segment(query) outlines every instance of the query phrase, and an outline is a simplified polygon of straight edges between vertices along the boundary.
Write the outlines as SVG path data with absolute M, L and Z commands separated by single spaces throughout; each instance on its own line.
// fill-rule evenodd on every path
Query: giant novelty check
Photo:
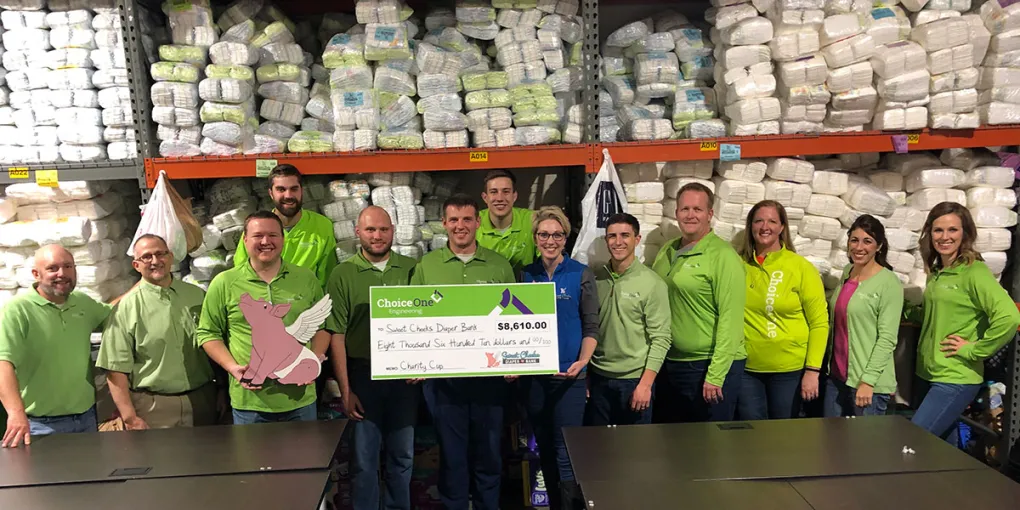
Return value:
M 371 318 L 371 367 L 373 379 L 389 379 L 553 374 L 559 371 L 555 284 L 550 283 L 430 286 L 380 286 L 370 288 Z

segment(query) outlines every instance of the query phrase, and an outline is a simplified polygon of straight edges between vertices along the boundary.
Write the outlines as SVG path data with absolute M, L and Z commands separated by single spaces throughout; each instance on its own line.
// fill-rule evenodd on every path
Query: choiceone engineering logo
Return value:
M 775 318 L 774 306 L 778 287 L 782 284 L 784 277 L 783 271 L 773 271 L 770 276 L 769 287 L 768 285 L 765 301 L 765 311 L 767 334 L 768 338 L 776 338 L 778 334 Z
M 424 314 L 424 309 L 435 305 L 443 298 L 442 294 L 436 289 L 429 298 L 395 299 L 380 298 L 376 300 L 376 306 L 385 309 L 392 315 L 416 315 L 420 316 Z

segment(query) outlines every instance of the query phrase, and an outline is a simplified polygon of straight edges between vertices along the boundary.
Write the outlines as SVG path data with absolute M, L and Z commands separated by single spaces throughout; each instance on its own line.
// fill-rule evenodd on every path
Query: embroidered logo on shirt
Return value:
M 637 292 L 621 292 L 621 294 L 624 298 L 628 298 L 637 299 L 641 297 L 641 294 Z
M 778 287 L 782 284 L 784 277 L 783 271 L 773 271 L 770 276 L 769 287 L 768 285 L 765 301 L 765 310 L 767 334 L 768 338 L 776 338 L 778 334 L 778 327 L 776 323 L 774 307 Z
M 696 269 L 700 268 L 700 263 L 697 263 L 685 262 L 682 267 L 682 268 L 687 269 Z
M 557 295 L 557 299 L 562 299 L 566 300 L 570 299 L 570 295 L 567 293 L 567 289 L 563 287 L 559 288 L 559 294 Z

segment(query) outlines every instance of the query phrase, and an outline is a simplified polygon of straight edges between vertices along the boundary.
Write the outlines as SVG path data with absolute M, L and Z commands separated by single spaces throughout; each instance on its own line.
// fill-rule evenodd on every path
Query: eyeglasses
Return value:
M 555 241 L 563 241 L 565 238 L 565 234 L 562 232 L 549 233 L 547 232 L 540 232 L 536 234 L 536 235 L 539 240 L 545 241 L 551 238 Z
M 149 253 L 145 254 L 140 257 L 134 260 L 145 263 L 150 263 L 157 258 L 162 259 L 166 258 L 170 253 L 167 251 L 157 251 L 159 252 Z

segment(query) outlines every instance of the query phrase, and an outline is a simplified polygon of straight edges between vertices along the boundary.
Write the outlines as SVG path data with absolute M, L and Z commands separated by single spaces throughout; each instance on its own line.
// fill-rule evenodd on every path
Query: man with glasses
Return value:
M 104 332 L 96 365 L 106 370 L 111 395 L 127 430 L 213 425 L 216 421 L 216 389 L 209 360 L 196 341 L 196 326 L 205 294 L 199 287 L 173 278 L 174 258 L 162 237 L 148 234 L 139 237 L 134 246 L 133 266 L 142 276 L 141 282 L 124 297 L 112 313 Z
M 533 262 L 536 256 L 536 248 L 532 232 L 532 224 L 534 212 L 528 209 L 514 207 L 518 195 L 516 189 L 516 176 L 507 170 L 495 170 L 485 176 L 482 198 L 488 207 L 479 214 L 480 220 L 477 231 L 477 241 L 480 246 L 492 250 L 506 258 L 516 271 Z

